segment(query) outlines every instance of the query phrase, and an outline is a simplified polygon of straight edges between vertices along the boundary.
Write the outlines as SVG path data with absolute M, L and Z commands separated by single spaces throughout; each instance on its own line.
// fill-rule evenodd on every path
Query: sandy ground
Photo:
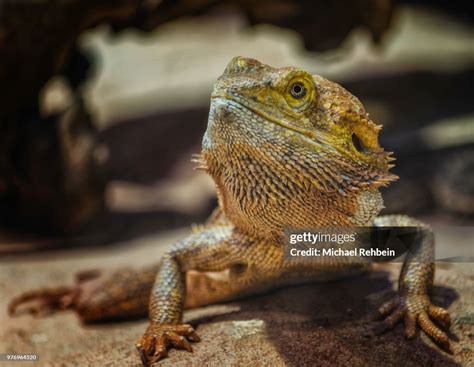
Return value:
M 194 345 L 194 353 L 172 350 L 161 366 L 379 366 L 474 366 L 473 342 L 474 278 L 472 263 L 438 263 L 433 302 L 448 308 L 453 318 L 452 333 L 454 354 L 450 356 L 436 348 L 426 336 L 422 335 L 411 341 L 404 340 L 403 329 L 399 324 L 393 331 L 380 336 L 373 335 L 372 329 L 376 323 L 370 320 L 378 305 L 392 295 L 395 286 L 400 264 L 378 266 L 373 273 L 350 279 L 286 288 L 237 302 L 192 310 L 185 313 L 185 320 L 195 325 L 203 341 Z M 86 268 L 142 265 L 158 259 L 170 243 L 186 234 L 189 230 L 178 230 L 133 240 L 110 247 L 53 251 L 3 258 L 0 264 L 0 352 L 35 353 L 40 357 L 40 362 L 0 362 L 0 366 L 122 366 L 137 365 L 139 360 L 134 348 L 134 343 L 146 327 L 146 320 L 83 327 L 73 312 L 66 312 L 42 319 L 25 316 L 10 318 L 6 312 L 7 301 L 21 291 L 44 285 L 56 285 L 70 282 L 75 271 Z M 441 248 L 448 243 L 439 243 Z

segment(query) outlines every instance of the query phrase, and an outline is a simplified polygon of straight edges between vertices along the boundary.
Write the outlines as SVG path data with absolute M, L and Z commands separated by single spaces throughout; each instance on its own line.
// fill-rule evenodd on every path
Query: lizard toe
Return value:
M 430 304 L 428 308 L 428 313 L 430 317 L 435 319 L 441 323 L 445 327 L 449 328 L 451 324 L 451 318 L 449 312 L 445 309 L 441 307 L 435 306 Z
M 417 324 L 417 320 L 415 316 L 409 313 L 407 313 L 404 318 L 405 330 L 405 336 L 407 339 L 411 339 L 415 337 L 417 329 L 416 328 Z
M 418 321 L 422 330 L 437 344 L 441 346 L 445 350 L 450 353 L 452 353 L 450 342 L 448 337 L 446 333 L 439 329 L 430 319 L 426 312 L 422 312 L 418 317 Z
M 395 297 L 390 300 L 384 303 L 378 310 L 379 315 L 384 316 L 388 315 L 393 309 L 399 305 L 400 301 L 398 297 Z

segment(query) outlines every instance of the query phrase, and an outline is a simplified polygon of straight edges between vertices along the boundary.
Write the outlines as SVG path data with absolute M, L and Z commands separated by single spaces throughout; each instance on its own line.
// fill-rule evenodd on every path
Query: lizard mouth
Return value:
M 223 93 L 216 93 L 214 92 L 211 96 L 211 100 L 218 99 L 236 104 L 248 110 L 269 122 L 276 124 L 286 129 L 291 130 L 305 137 L 310 139 L 314 143 L 313 139 L 316 138 L 316 134 L 313 132 L 293 125 L 285 121 L 283 121 L 268 113 L 249 104 L 245 104 L 240 101 L 238 101 L 230 95 Z

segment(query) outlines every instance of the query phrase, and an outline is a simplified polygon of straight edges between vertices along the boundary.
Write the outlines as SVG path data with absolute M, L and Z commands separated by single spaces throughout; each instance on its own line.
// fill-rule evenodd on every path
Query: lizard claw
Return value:
M 395 297 L 381 306 L 378 311 L 380 315 L 386 317 L 379 326 L 377 332 L 382 333 L 393 328 L 402 318 L 405 325 L 405 336 L 409 339 L 415 337 L 417 324 L 431 339 L 449 353 L 452 353 L 448 336 L 433 323 L 432 319 L 437 321 L 446 328 L 449 329 L 450 323 L 450 316 L 447 310 L 441 307 L 434 306 L 426 295 L 412 295 L 400 296 Z
M 167 356 L 167 353 L 170 346 L 179 349 L 186 349 L 189 353 L 193 351 L 192 347 L 188 341 L 195 342 L 201 341 L 199 337 L 196 333 L 191 325 L 187 324 L 151 324 L 136 345 L 138 351 L 143 365 L 149 365 L 154 363 Z

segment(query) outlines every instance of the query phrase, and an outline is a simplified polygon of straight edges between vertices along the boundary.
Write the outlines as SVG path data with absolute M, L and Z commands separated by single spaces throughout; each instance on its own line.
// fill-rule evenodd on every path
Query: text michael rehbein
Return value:
M 289 240 L 290 244 L 295 244 L 303 242 L 304 243 L 309 243 L 314 244 L 317 242 L 330 242 L 334 243 L 341 244 L 348 242 L 355 242 L 356 237 L 356 233 L 345 234 L 325 233 L 317 233 L 306 232 L 298 234 L 291 234 Z
M 346 250 L 339 248 L 309 248 L 304 250 L 292 248 L 290 251 L 290 256 L 310 256 L 314 257 L 323 256 L 355 256 L 378 257 L 382 256 L 385 257 L 389 256 L 391 257 L 395 256 L 395 250 L 388 249 L 381 250 L 377 248 L 368 248 L 370 249 L 360 248 Z

